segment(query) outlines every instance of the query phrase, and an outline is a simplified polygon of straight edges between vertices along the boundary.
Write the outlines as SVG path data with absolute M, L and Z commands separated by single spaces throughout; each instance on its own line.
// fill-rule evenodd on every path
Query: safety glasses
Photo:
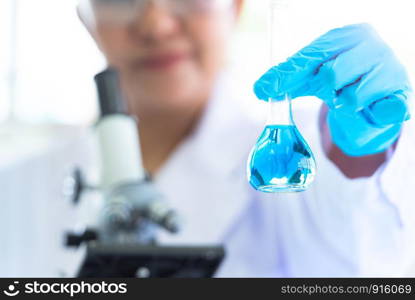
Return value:
M 95 22 L 100 22 L 116 24 L 126 24 L 140 17 L 150 5 L 160 5 L 165 9 L 176 16 L 182 17 L 194 14 L 202 14 L 214 12 L 214 11 L 231 7 L 234 0 L 80 0 L 79 7 L 80 12 L 83 16 L 93 20 Z

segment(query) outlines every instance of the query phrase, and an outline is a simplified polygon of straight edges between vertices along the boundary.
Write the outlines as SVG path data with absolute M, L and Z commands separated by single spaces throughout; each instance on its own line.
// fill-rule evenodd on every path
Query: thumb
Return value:
M 363 113 L 368 121 L 376 125 L 381 127 L 394 124 L 402 123 L 410 119 L 410 114 L 407 101 L 412 94 L 399 91 L 387 97 L 380 100 L 376 101 L 363 111 Z

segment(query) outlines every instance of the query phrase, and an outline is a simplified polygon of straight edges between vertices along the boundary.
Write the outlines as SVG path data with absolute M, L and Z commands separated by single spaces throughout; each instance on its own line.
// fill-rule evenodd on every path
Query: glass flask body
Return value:
M 247 174 L 249 182 L 256 190 L 269 193 L 280 192 L 300 192 L 307 189 L 314 179 L 316 168 L 315 160 L 310 148 L 298 130 L 293 121 L 291 110 L 291 100 L 287 97 L 283 100 L 269 100 L 269 115 L 265 128 L 253 148 L 249 157 L 247 167 Z

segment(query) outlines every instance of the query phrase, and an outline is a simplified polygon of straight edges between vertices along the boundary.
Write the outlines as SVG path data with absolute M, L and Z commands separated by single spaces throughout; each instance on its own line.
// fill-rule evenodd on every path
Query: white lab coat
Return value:
M 244 97 L 249 96 L 251 103 L 256 103 L 253 95 L 239 95 L 240 88 L 222 77 L 203 118 L 195 132 L 180 145 L 155 177 L 156 183 L 171 204 L 185 220 L 182 230 L 176 237 L 159 231 L 159 241 L 170 244 L 210 244 L 224 243 L 228 255 L 215 276 L 297 276 L 403 276 L 415 258 L 415 210 L 412 190 L 415 180 L 412 168 L 415 164 L 415 134 L 414 119 L 406 124 L 397 148 L 386 164 L 371 178 L 348 181 L 323 154 L 320 145 L 317 118 L 320 102 L 314 98 L 295 101 L 295 121 L 314 152 L 318 166 L 316 181 L 305 193 L 268 195 L 257 192 L 250 187 L 246 179 L 246 161 L 250 150 L 264 127 L 264 118 L 252 118 L 253 111 L 244 109 Z M 74 276 L 85 253 L 81 251 L 68 251 L 62 244 L 64 233 L 88 219 L 80 208 L 62 200 L 61 194 L 62 182 L 68 167 L 89 165 L 93 173 L 96 157 L 91 136 L 75 132 L 70 135 L 56 130 L 57 145 L 42 153 L 34 152 L 32 158 L 16 163 L 7 159 L 7 165 L 0 168 L 1 187 L 0 234 L 3 243 L 0 249 L 0 276 Z M 91 196 L 86 195 L 81 204 L 93 204 Z M 86 209 L 86 215 L 93 214 L 94 209 Z M 21 142 L 26 144 L 28 137 L 23 137 Z
M 230 81 L 222 78 L 198 127 L 192 135 L 180 145 L 155 177 L 156 184 L 171 204 L 182 216 L 185 224 L 179 235 L 173 236 L 160 232 L 159 238 L 162 243 L 175 244 L 197 244 L 224 243 L 227 255 L 216 276 L 221 277 L 247 277 L 372 276 L 402 276 L 415 257 L 415 198 L 412 194 L 412 187 L 415 183 L 415 176 L 411 168 L 415 163 L 413 152 L 415 148 L 414 121 L 406 123 L 396 151 L 372 178 L 349 180 L 323 155 L 318 127 L 319 100 L 313 99 L 297 100 L 294 112 L 296 123 L 314 152 L 318 167 L 315 183 L 305 193 L 289 194 L 263 194 L 252 189 L 246 180 L 246 161 L 250 150 L 263 129 L 264 121 L 255 120 L 243 107 L 241 99 Z M 309 101 L 302 109 L 300 101 Z

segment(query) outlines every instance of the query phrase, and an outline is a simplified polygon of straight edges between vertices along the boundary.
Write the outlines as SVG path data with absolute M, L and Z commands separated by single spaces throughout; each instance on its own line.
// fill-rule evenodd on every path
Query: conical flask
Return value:
M 269 116 L 264 130 L 252 150 L 248 160 L 247 169 L 247 174 L 249 182 L 256 190 L 269 193 L 282 192 L 300 192 L 306 190 L 313 181 L 315 176 L 316 166 L 314 157 L 310 148 L 298 130 L 293 121 L 291 107 L 291 99 L 287 96 L 282 100 L 269 99 Z

